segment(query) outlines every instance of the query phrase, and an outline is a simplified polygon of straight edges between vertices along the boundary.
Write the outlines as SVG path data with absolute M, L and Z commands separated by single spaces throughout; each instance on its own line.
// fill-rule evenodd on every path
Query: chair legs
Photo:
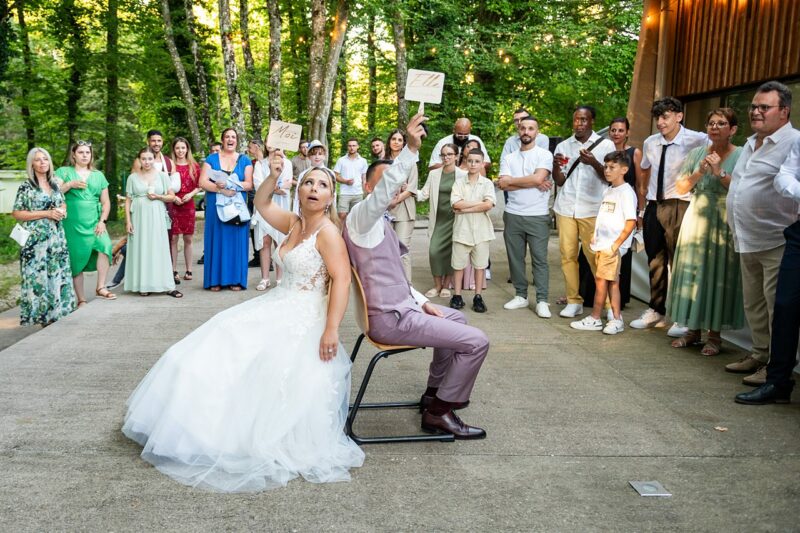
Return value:
M 360 409 L 383 409 L 406 408 L 419 409 L 419 401 L 408 401 L 373 403 L 362 403 L 363 398 L 375 367 L 378 361 L 389 356 L 409 351 L 416 348 L 404 348 L 400 349 L 380 351 L 371 359 L 358 391 L 354 402 L 350 407 L 346 424 L 347 435 L 358 444 L 385 443 L 412 442 L 432 441 L 453 442 L 455 437 L 451 434 L 422 434 L 395 436 L 381 436 L 361 437 L 354 432 L 353 425 L 357 414 Z M 354 361 L 365 335 L 361 334 L 358 339 L 351 355 L 351 361 Z

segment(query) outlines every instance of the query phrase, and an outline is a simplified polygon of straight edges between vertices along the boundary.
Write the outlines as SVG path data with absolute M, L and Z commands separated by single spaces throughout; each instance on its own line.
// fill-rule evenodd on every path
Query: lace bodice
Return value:
M 284 257 L 280 257 L 284 243 L 288 242 L 288 236 L 274 252 L 274 259 L 284 270 L 283 284 L 287 287 L 303 291 L 315 291 L 325 295 L 327 288 L 327 283 L 329 278 L 326 266 L 316 246 L 316 241 L 319 230 L 301 242 L 294 248 L 285 253 Z

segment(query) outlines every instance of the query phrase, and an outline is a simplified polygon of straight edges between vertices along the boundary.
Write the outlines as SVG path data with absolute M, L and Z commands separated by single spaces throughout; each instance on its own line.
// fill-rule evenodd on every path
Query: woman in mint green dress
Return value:
M 78 301 L 78 308 L 86 304 L 83 273 L 97 271 L 96 296 L 108 300 L 113 300 L 117 297 L 105 288 L 106 280 L 112 257 L 112 244 L 106 228 L 111 205 L 108 190 L 108 183 L 103 174 L 93 168 L 93 151 L 91 143 L 79 141 L 70 149 L 70 159 L 72 166 L 61 167 L 55 171 L 61 191 L 64 195 L 69 216 L 62 222 L 69 250 L 70 262 L 74 288 Z
M 711 145 L 697 148 L 688 154 L 681 173 L 676 183 L 676 190 L 681 195 L 693 189 L 694 194 L 684 217 L 677 242 L 668 301 L 667 312 L 676 322 L 689 328 L 687 334 L 671 343 L 673 347 L 679 348 L 701 344 L 701 329 L 708 329 L 708 336 L 701 352 L 708 356 L 718 354 L 721 346 L 720 331 L 724 329 L 740 329 L 744 324 L 744 316 L 740 264 L 734 249 L 733 238 L 727 223 L 726 198 L 732 173 L 742 149 L 729 142 L 737 130 L 737 120 L 732 108 L 718 108 L 709 113 L 706 126 Z
M 175 196 L 170 187 L 169 177 L 155 168 L 155 153 L 149 148 L 144 148 L 137 154 L 141 167 L 139 171 L 130 175 L 127 179 L 125 209 L 128 238 L 124 290 L 138 292 L 144 297 L 153 292 L 163 292 L 176 298 L 184 296 L 175 289 L 167 226 L 167 212 L 165 204 L 174 200 Z
M 67 214 L 63 197 L 54 178 L 52 162 L 49 153 L 42 148 L 32 148 L 28 154 L 26 167 L 28 179 L 19 186 L 11 215 L 31 234 L 20 250 L 21 286 L 20 303 L 20 322 L 23 326 L 35 324 L 46 326 L 71 313 L 75 309 L 76 304 L 69 262 L 69 254 L 62 224 Z

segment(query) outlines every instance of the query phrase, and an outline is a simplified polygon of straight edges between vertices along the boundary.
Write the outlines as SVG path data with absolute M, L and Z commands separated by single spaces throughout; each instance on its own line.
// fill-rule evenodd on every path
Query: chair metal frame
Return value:
M 404 408 L 419 409 L 420 401 L 401 401 L 370 403 L 364 403 L 363 398 L 376 365 L 380 360 L 398 354 L 418 349 L 424 349 L 424 347 L 412 346 L 388 345 L 378 343 L 369 337 L 369 321 L 368 317 L 366 299 L 360 279 L 356 271 L 352 268 L 351 301 L 355 303 L 355 309 L 356 321 L 361 331 L 350 357 L 353 363 L 365 339 L 379 350 L 372 358 L 363 377 L 355 399 L 349 410 L 346 422 L 346 431 L 348 436 L 358 444 L 392 443 L 409 442 L 427 442 L 432 441 L 451 442 L 455 440 L 453 435 L 444 433 L 436 434 L 421 434 L 390 436 L 385 435 L 373 436 L 360 436 L 356 434 L 353 428 L 356 417 L 360 409 L 400 409 Z

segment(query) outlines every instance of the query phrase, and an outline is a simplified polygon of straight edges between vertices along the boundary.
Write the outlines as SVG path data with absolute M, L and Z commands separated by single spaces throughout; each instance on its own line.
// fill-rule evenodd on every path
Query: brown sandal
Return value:
M 188 281 L 193 279 L 193 275 L 192 271 L 190 271 L 186 270 L 184 275 L 183 278 L 183 279 Z
M 722 341 L 720 336 L 718 335 L 715 336 L 709 335 L 701 351 L 701 354 L 707 356 L 715 356 L 720 353 Z
M 673 341 L 672 340 L 671 346 L 674 348 L 682 348 L 694 346 L 701 344 L 701 333 L 698 331 L 691 331 L 691 329 L 688 333 Z
M 105 288 L 101 288 L 96 290 L 96 295 L 101 298 L 107 300 L 116 300 L 117 296 Z

